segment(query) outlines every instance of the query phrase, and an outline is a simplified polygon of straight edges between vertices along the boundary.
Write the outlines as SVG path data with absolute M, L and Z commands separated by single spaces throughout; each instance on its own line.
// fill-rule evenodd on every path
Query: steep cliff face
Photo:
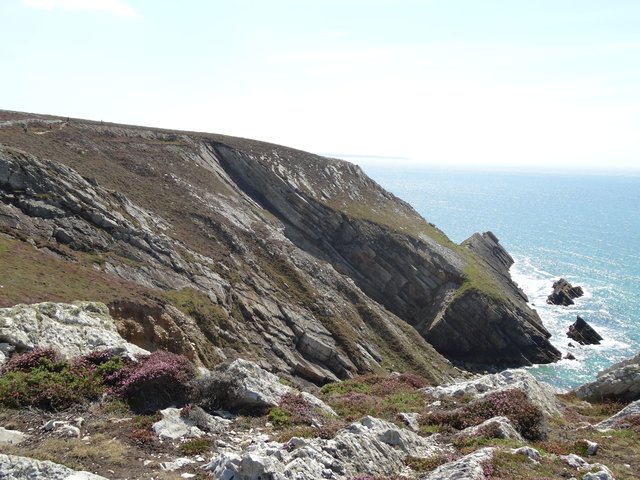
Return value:
M 403 202 L 383 190 L 352 164 L 274 145 L 217 135 L 165 131 L 6 112 L 0 115 L 0 306 L 44 300 L 95 300 L 107 302 L 124 336 L 147 350 L 160 347 L 186 354 L 208 366 L 239 355 L 256 359 L 270 369 L 318 383 L 378 369 L 410 369 L 440 381 L 458 373 L 424 338 L 452 360 L 506 366 L 553 360 L 560 356 L 547 341 L 548 334 L 508 275 L 508 267 L 495 268 L 495 260 L 469 243 L 458 247 Z M 483 332 L 470 340 L 467 331 Z

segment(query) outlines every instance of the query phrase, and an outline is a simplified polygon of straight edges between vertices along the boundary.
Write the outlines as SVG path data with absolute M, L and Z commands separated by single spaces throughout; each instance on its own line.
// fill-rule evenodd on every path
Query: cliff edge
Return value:
M 461 375 L 442 355 L 469 368 L 488 364 L 501 367 L 550 362 L 560 358 L 537 314 L 526 305 L 526 297 L 508 276 L 511 259 L 491 233 L 478 234 L 458 245 L 350 163 L 256 141 L 209 134 L 170 131 L 11 112 L 0 112 L 0 306 L 47 301 L 88 300 L 106 302 L 124 338 L 145 349 L 163 348 L 186 355 L 207 367 L 240 356 L 254 359 L 271 370 L 319 384 L 360 373 L 382 370 L 412 370 L 438 382 Z

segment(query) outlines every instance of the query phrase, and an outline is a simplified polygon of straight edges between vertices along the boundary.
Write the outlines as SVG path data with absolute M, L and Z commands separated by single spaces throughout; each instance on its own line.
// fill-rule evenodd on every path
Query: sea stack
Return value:
M 568 331 L 567 336 L 577 341 L 582 345 L 588 345 L 599 344 L 603 339 L 584 319 L 578 316 L 576 322 L 570 326 Z
M 573 299 L 583 296 L 583 289 L 579 286 L 574 287 L 568 282 L 562 278 L 561 279 L 553 283 L 553 292 L 548 296 L 547 301 L 548 304 L 567 306 L 575 304 L 574 303 Z

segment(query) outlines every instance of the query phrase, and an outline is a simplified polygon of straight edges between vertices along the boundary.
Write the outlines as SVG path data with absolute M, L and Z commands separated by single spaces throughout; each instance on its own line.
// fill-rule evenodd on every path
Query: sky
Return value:
M 213 132 L 257 139 L 333 156 L 353 155 L 357 162 L 556 168 L 571 169 L 640 169 L 640 1 L 634 0 L 202 0 L 0 0 L 0 108 L 176 129 Z

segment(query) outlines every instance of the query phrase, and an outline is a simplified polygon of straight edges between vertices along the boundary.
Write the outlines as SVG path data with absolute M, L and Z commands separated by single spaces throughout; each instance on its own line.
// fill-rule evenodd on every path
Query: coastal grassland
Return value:
M 69 251 L 57 246 L 61 253 L 55 254 L 36 248 L 28 243 L 0 234 L 0 307 L 6 307 L 21 303 L 34 303 L 46 301 L 71 302 L 79 299 L 108 303 L 114 300 L 132 298 L 149 292 L 145 288 L 113 277 L 94 268 L 95 254 Z

